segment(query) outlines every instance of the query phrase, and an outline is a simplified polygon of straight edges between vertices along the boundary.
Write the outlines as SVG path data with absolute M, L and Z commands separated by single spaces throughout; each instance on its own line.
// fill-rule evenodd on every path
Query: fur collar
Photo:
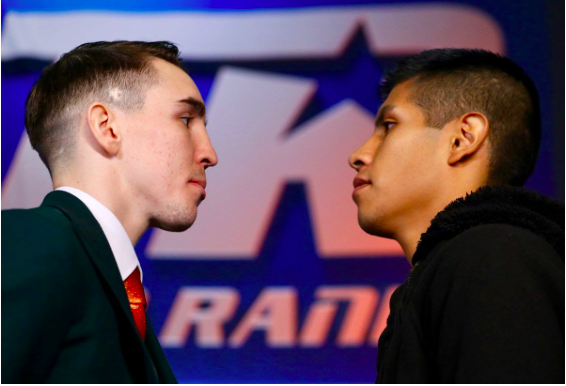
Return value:
M 553 246 L 563 259 L 565 249 L 564 220 L 565 210 L 563 204 L 555 200 L 524 188 L 509 186 L 485 186 L 474 192 L 452 202 L 432 220 L 431 224 L 427 231 L 422 235 L 413 258 L 413 265 L 422 260 L 432 251 L 440 241 L 450 239 L 463 232 L 478 225 L 493 224 L 506 224 L 520 227 L 528 230 L 543 238 Z

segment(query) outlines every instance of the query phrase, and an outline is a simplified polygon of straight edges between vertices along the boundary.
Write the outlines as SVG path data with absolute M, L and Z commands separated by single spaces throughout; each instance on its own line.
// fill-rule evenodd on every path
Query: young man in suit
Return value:
M 350 165 L 358 172 L 354 182 L 353 200 L 357 203 L 359 224 L 367 233 L 397 239 L 413 268 L 405 283 L 396 290 L 390 301 L 391 312 L 378 344 L 377 383 L 564 383 L 564 205 L 522 187 L 535 166 L 540 139 L 540 117 L 537 92 L 533 83 L 521 68 L 506 58 L 482 50 L 438 49 L 423 52 L 407 59 L 386 75 L 382 88 L 385 100 L 377 115 L 374 133 L 365 144 L 350 156 Z
M 146 305 L 140 266 L 133 247 L 148 228 L 155 227 L 170 231 L 184 231 L 195 222 L 198 204 L 205 198 L 206 177 L 204 170 L 218 162 L 205 128 L 205 107 L 197 86 L 181 67 L 178 48 L 169 42 L 117 42 L 86 43 L 64 55 L 46 69 L 29 94 L 26 104 L 25 122 L 31 143 L 49 169 L 55 190 L 48 194 L 38 209 L 2 211 L 2 381 L 10 383 L 148 383 L 176 381 L 145 312 Z

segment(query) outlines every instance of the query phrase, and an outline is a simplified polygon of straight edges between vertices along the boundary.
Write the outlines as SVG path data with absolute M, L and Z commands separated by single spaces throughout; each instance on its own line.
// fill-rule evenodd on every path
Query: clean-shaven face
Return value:
M 159 75 L 159 83 L 147 90 L 143 109 L 124 115 L 126 132 L 123 143 L 123 157 L 127 159 L 125 177 L 132 193 L 131 200 L 135 200 L 135 207 L 146 214 L 150 226 L 172 231 L 183 231 L 192 225 L 196 218 L 198 205 L 206 196 L 206 181 L 205 168 L 216 165 L 218 160 L 205 128 L 205 113 L 203 100 L 194 82 L 183 70 L 163 60 L 155 59 L 154 65 Z
M 357 150 L 350 156 L 349 163 L 358 172 L 354 182 L 353 198 L 358 207 L 358 220 L 360 225 L 367 233 L 387 237 L 392 237 L 427 206 L 434 198 L 442 183 L 438 165 L 442 160 L 442 154 L 439 150 L 442 129 L 426 127 L 424 116 L 420 108 L 409 100 L 410 82 L 404 82 L 394 88 L 379 110 L 373 135 Z

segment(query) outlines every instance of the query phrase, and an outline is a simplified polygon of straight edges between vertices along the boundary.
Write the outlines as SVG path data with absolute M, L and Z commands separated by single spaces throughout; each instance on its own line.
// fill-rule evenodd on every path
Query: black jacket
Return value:
M 7 383 L 177 383 L 151 325 L 147 319 L 146 338 L 143 342 L 135 326 L 125 289 L 113 254 L 100 226 L 86 206 L 77 198 L 66 192 L 56 191 L 48 194 L 40 208 L 2 211 L 2 327 L 1 348 L 2 352 L 1 381 Z
M 483 188 L 452 203 L 436 216 L 428 230 L 422 236 L 413 259 L 413 268 L 405 283 L 396 290 L 391 299 L 387 327 L 378 340 L 377 383 L 564 383 L 565 366 L 564 337 L 564 208 L 562 204 L 522 188 L 497 186 Z

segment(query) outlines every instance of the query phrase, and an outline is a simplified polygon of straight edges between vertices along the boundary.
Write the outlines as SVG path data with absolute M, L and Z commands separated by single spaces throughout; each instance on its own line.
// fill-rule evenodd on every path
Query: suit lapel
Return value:
M 69 218 L 79 238 L 82 242 L 95 267 L 111 290 L 116 299 L 120 309 L 124 314 L 130 327 L 137 338 L 137 342 L 144 353 L 145 370 L 148 384 L 159 381 L 147 349 L 138 332 L 134 321 L 129 302 L 121 276 L 114 256 L 106 238 L 100 226 L 88 208 L 77 198 L 71 194 L 61 191 L 55 191 L 48 194 L 43 201 L 42 206 L 50 206 L 59 209 Z
M 178 383 L 176 378 L 173 373 L 167 360 L 164 354 L 161 346 L 149 319 L 147 319 L 146 322 L 147 326 L 145 343 L 156 369 L 159 379 L 161 383 Z

